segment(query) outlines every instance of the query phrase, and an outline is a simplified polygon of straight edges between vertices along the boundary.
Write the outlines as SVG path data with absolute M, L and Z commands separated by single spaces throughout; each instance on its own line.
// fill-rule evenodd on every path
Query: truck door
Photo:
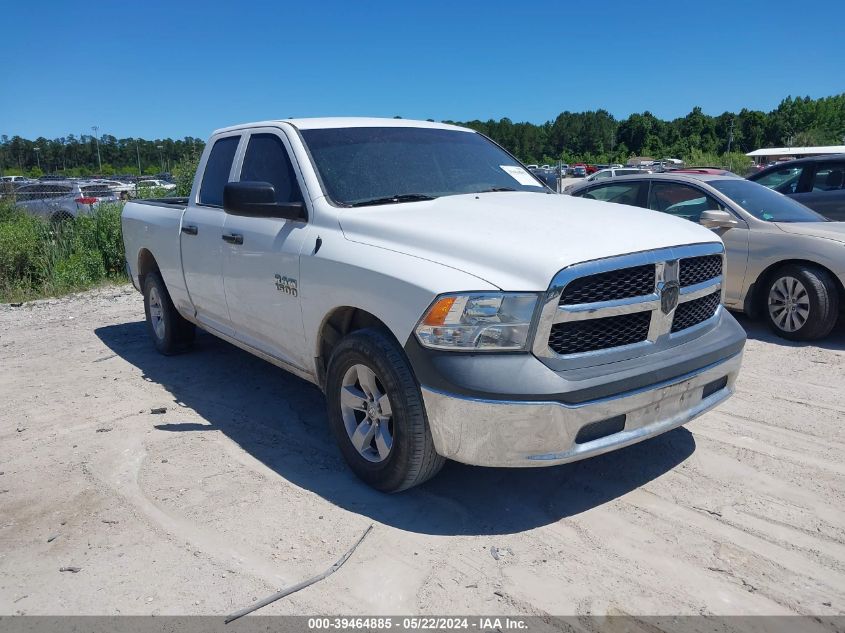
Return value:
M 237 149 L 241 138 L 240 134 L 217 138 L 208 156 L 200 184 L 199 191 L 195 199 L 191 199 L 182 219 L 180 239 L 182 262 L 186 286 L 199 322 L 221 333 L 231 336 L 233 332 L 229 316 L 223 281 L 223 227 L 226 215 L 223 209 L 223 188 L 230 178 Z
M 236 337 L 243 343 L 300 368 L 306 367 L 309 355 L 306 349 L 299 295 L 299 255 L 308 226 L 305 222 L 273 218 L 248 217 L 226 214 L 223 236 L 227 241 L 224 245 L 223 274 L 229 313 Z M 255 128 L 247 139 L 238 180 L 268 182 L 274 185 L 277 202 L 298 202 L 304 200 L 299 177 L 292 161 L 288 139 L 277 128 Z

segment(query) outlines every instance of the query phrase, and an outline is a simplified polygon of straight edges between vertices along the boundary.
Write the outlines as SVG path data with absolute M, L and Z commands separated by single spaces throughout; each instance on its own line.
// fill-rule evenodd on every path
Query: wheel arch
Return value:
M 331 310 L 323 319 L 318 330 L 316 339 L 315 362 L 319 388 L 324 389 L 328 362 L 335 347 L 344 337 L 352 332 L 368 328 L 378 329 L 391 337 L 402 348 L 403 346 L 383 319 L 365 309 L 353 306 L 338 306 Z
M 154 256 L 151 251 L 143 247 L 138 253 L 137 264 L 137 274 L 140 288 L 143 293 L 146 276 L 151 273 L 160 272 L 159 266 Z
M 835 284 L 839 300 L 840 309 L 845 308 L 845 288 L 841 280 L 826 266 L 815 261 L 797 258 L 780 260 L 771 264 L 760 273 L 757 278 L 750 286 L 744 302 L 744 312 L 749 316 L 756 318 L 761 315 L 761 304 L 764 298 L 767 285 L 772 276 L 781 268 L 788 265 L 808 266 L 821 269 L 831 276 Z

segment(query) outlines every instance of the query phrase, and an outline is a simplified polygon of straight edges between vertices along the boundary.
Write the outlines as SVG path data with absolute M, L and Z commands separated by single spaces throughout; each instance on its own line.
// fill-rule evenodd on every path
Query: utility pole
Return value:
M 98 132 L 99 128 L 96 124 L 90 128 L 94 131 L 96 144 L 98 163 L 98 168 L 101 175 L 102 172 L 102 167 L 100 151 L 99 145 L 99 141 Z
M 731 146 L 733 137 L 734 119 L 732 118 L 730 123 L 729 134 L 728 142 L 727 147 L 727 153 L 729 154 L 731 150 Z
M 37 146 L 33 148 L 36 154 L 37 160 L 37 164 L 39 171 L 41 171 L 40 162 L 40 152 L 41 148 Z
M 162 170 L 163 173 L 164 171 L 164 162 L 162 150 L 163 150 L 163 146 L 161 145 L 157 145 L 157 149 L 159 150 L 160 160 L 160 166 Z
M 139 178 L 142 176 L 141 163 L 139 146 L 138 139 L 135 139 L 138 168 L 138 174 Z

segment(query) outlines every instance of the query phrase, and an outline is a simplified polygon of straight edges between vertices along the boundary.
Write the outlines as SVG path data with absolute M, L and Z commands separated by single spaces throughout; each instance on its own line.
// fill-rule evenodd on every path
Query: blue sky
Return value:
M 90 132 L 92 124 L 117 137 L 205 137 L 215 128 L 246 121 L 294 116 L 362 115 L 461 120 L 509 117 L 515 121 L 544 122 L 561 112 L 605 108 L 618 118 L 646 110 L 666 119 L 682 116 L 697 104 L 711 114 L 748 108 L 770 110 L 786 95 L 827 96 L 845 91 L 845 2 L 826 1 L 808 6 L 793 1 L 613 2 L 608 1 L 474 2 L 266 2 L 96 2 L 7 2 L 1 11 L 5 27 L 0 42 L 3 76 L 0 86 L 0 134 L 53 137 Z

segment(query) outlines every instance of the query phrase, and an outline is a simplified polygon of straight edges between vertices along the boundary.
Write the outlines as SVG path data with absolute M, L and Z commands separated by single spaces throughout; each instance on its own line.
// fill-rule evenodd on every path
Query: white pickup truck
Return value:
M 713 232 L 689 222 L 642 209 L 555 195 L 508 152 L 475 131 L 448 125 L 407 120 L 338 118 L 267 121 L 221 129 L 213 134 L 203 154 L 189 198 L 128 202 L 123 212 L 123 232 L 132 283 L 144 294 L 147 323 L 156 348 L 167 355 L 190 345 L 196 326 L 318 385 L 326 393 L 329 424 L 345 458 L 358 477 L 382 491 L 400 491 L 435 475 L 446 459 L 485 466 L 545 466 L 573 461 L 623 447 L 675 428 L 719 404 L 732 393 L 745 341 L 744 331 L 721 305 L 723 245 Z

